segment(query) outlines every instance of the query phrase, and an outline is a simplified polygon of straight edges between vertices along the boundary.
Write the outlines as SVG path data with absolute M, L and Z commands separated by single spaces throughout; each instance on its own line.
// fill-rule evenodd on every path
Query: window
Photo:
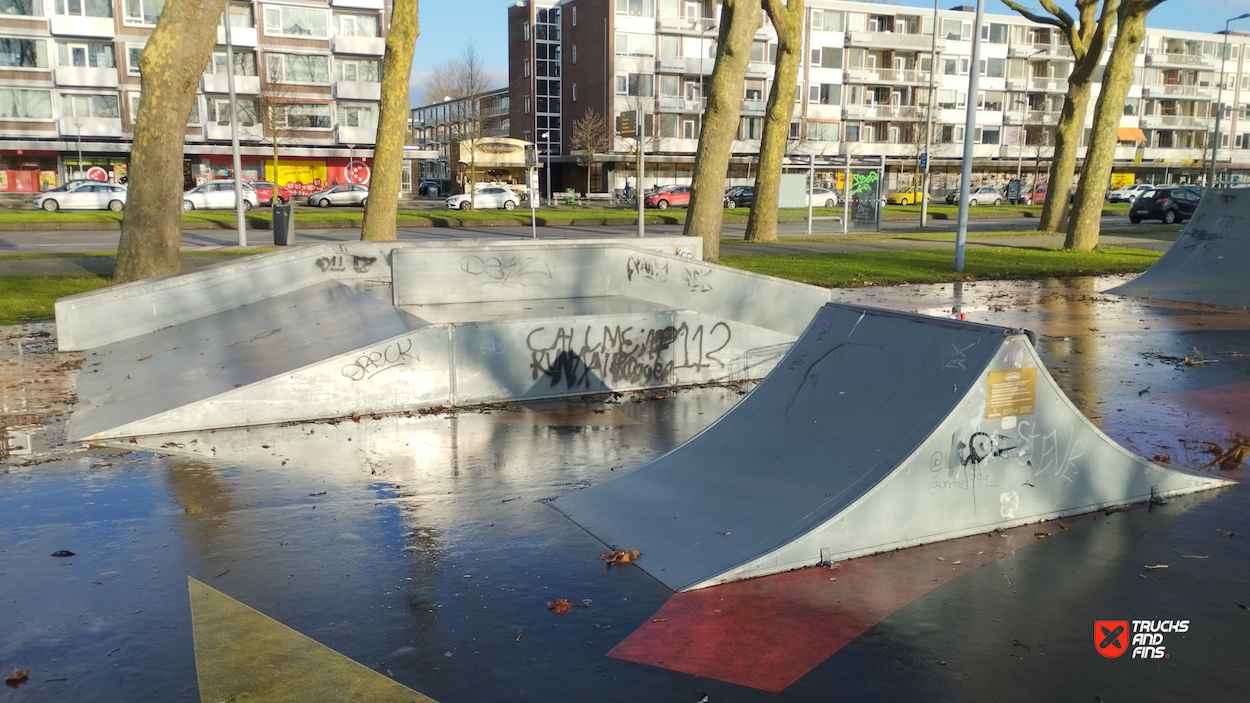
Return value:
M 840 33 L 844 31 L 844 20 L 845 14 L 843 11 L 823 10 L 823 29 L 827 31 Z
M 763 41 L 754 41 L 752 43 L 749 61 L 754 62 L 764 62 L 768 60 L 769 53 L 768 48 L 768 43 Z
M 1132 100 L 1130 99 L 1125 103 L 1123 115 L 1128 116 L 1137 116 L 1139 113 L 1139 101 Z
M 653 4 L 653 0 L 615 0 L 615 10 L 616 14 L 622 14 L 631 16 L 654 17 Z
M 814 122 L 808 121 L 808 141 L 838 141 L 840 124 L 834 123 Z
M 530 23 L 528 21 L 523 24 L 523 41 L 529 41 L 531 37 Z
M 300 104 L 284 105 L 277 117 L 278 126 L 293 129 L 331 129 L 331 106 L 327 104 Z
M 750 117 L 748 118 L 742 118 L 740 129 L 741 133 L 741 139 L 756 140 L 760 139 L 762 131 L 763 119 L 759 118 Z
M 523 103 L 523 110 L 524 114 L 530 114 L 531 108 L 531 100 L 529 96 L 524 96 Z
M 60 96 L 61 110 L 63 117 L 94 118 L 119 118 L 118 105 L 118 98 L 116 94 L 108 95 L 91 95 L 62 93 Z
M 264 10 L 265 34 L 273 36 L 281 35 L 286 36 L 328 37 L 326 10 L 283 6 L 266 6 Z
M 207 121 L 222 125 L 229 125 L 231 121 L 231 111 L 230 102 L 224 99 L 208 100 Z M 254 101 L 240 98 L 236 102 L 239 121 L 242 126 L 253 126 L 258 122 L 256 105 Z
M 979 109 L 989 111 L 1002 111 L 1003 107 L 1003 93 L 996 91 L 985 91 L 980 94 Z
M 577 26 L 577 7 L 573 7 L 571 14 L 571 26 Z
M 42 16 L 44 11 L 41 0 L 0 0 L 0 16 L 10 16 L 14 15 L 27 16 Z
M 1000 127 L 990 127 L 978 128 L 980 136 L 979 143 L 990 145 L 995 145 L 1000 144 Z
M 948 40 L 958 41 L 962 38 L 963 25 L 962 21 L 957 19 L 944 19 L 942 22 L 942 35 Z
M 379 83 L 381 71 L 380 61 L 371 59 L 346 59 L 340 58 L 335 60 L 335 81 L 374 83 Z
M 634 34 L 619 32 L 615 36 L 615 54 L 633 56 L 654 56 L 654 39 L 653 35 Z
M 256 76 L 255 55 L 250 51 L 234 51 L 234 76 Z M 210 74 L 226 75 L 226 55 L 224 51 L 214 52 L 205 73 Z
M 346 36 L 371 37 L 380 37 L 379 16 L 375 14 L 342 14 L 336 13 L 334 17 L 335 21 L 335 31 L 337 35 Z
M 811 30 L 824 30 L 824 11 L 819 9 L 813 9 L 811 12 Z
M 237 4 L 231 4 L 227 6 L 227 17 L 231 28 L 244 29 L 250 29 L 254 27 L 252 8 L 250 5 Z
M 64 66 L 100 68 L 115 68 L 114 49 L 112 43 L 68 43 L 58 42 L 58 65 Z
M 124 21 L 131 24 L 142 24 L 155 25 L 164 5 L 164 0 L 125 0 L 124 5 L 125 16 Z
M 10 38 L 0 37 L 0 66 L 15 68 L 48 68 L 48 63 L 46 45 L 45 41 L 41 39 Z
M 847 124 L 845 127 L 845 136 L 844 141 L 851 142 L 856 142 L 860 141 L 860 126 L 857 122 L 856 124 Z
M 840 85 L 834 84 L 821 84 L 810 86 L 810 103 L 828 105 L 836 105 L 840 104 Z
M 127 70 L 130 75 L 140 75 L 139 60 L 144 47 L 127 46 Z
M 653 97 L 653 76 L 649 74 L 632 74 L 616 74 L 615 79 L 615 93 L 619 95 L 627 95 L 641 97 Z
M 523 60 L 523 75 L 528 78 L 531 75 L 530 60 L 527 58 Z
M 941 109 L 957 109 L 962 105 L 962 101 L 957 100 L 959 95 L 955 89 L 937 89 L 937 106 Z
M 112 17 L 112 9 L 110 0 L 55 0 L 55 12 L 59 15 L 95 17 Z
M 841 69 L 843 66 L 843 52 L 841 48 L 834 48 L 827 47 L 813 49 L 811 53 L 811 65 L 826 68 Z
M 574 81 L 571 86 L 571 97 L 572 101 L 576 102 L 578 98 L 577 95 L 577 85 Z
M 341 126 L 352 127 L 377 128 L 378 106 L 373 104 L 340 103 L 337 108 L 337 124 Z
M 266 57 L 268 81 L 276 83 L 306 83 L 329 84 L 329 57 L 322 55 L 304 55 L 269 53 Z
M 990 43 L 1001 44 L 1007 43 L 1007 36 L 1008 32 L 1006 24 L 990 24 L 982 26 L 982 39 Z
M 50 91 L 44 90 L 30 90 L 0 87 L 0 118 L 21 119 L 52 119 Z
M 577 46 L 575 43 L 571 48 L 571 63 L 576 65 L 577 61 Z
M 681 76 L 661 75 L 659 78 L 659 93 L 660 97 L 681 97 L 682 93 Z

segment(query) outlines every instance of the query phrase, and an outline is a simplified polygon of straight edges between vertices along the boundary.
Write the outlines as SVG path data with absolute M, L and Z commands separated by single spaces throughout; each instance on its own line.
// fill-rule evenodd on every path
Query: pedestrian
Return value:
M 626 201 L 631 199 L 632 191 L 630 183 L 628 178 L 626 178 L 625 183 L 623 190 L 623 194 Z

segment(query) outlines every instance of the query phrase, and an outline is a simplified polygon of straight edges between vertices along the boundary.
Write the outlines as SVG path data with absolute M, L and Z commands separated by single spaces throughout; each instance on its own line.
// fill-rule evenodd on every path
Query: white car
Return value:
M 466 193 L 452 196 L 446 199 L 445 204 L 448 209 L 454 209 L 467 210 L 474 207 L 478 209 L 498 209 L 513 210 L 521 200 L 518 194 L 507 188 L 491 186 L 479 188 L 475 191 L 475 198 Z
M 809 196 L 809 202 L 812 207 L 836 207 L 838 203 L 838 199 L 837 195 L 834 191 L 824 188 L 813 188 Z
M 1112 203 L 1121 202 L 1133 202 L 1143 193 L 1156 187 L 1150 184 L 1135 184 L 1130 186 L 1126 186 L 1112 191 L 1107 194 L 1107 200 Z
M 107 183 L 96 182 L 94 183 L 80 183 L 69 190 L 50 191 L 37 195 L 33 200 L 34 206 L 50 212 L 60 209 L 101 210 L 122 211 L 126 202 L 127 190 L 125 186 Z
M 221 180 L 207 182 L 184 193 L 183 211 L 188 211 L 198 209 L 234 209 L 236 205 L 234 185 L 234 180 Z M 259 198 L 254 189 L 247 183 L 242 183 L 245 210 L 260 206 Z

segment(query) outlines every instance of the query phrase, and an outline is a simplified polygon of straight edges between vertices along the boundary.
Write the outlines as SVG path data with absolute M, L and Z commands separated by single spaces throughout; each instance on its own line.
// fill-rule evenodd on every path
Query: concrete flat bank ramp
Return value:
M 827 290 L 703 263 L 698 238 L 670 237 L 626 240 L 421 243 L 371 242 L 302 246 L 187 273 L 128 284 L 59 300 L 56 305 L 59 348 L 83 352 L 85 361 L 76 388 L 79 401 L 69 420 L 69 433 L 75 440 L 95 440 L 477 404 L 761 378 L 779 361 L 829 295 Z
M 643 552 L 637 564 L 671 589 L 681 591 L 1133 502 L 1227 485 L 1220 479 L 1157 465 L 1123 450 L 1083 417 L 1046 373 L 1024 331 L 830 302 L 820 310 L 795 345 L 759 386 L 729 413 L 681 447 L 625 476 L 559 498 L 550 504 L 607 545 Z
M 1250 286 L 1246 286 L 1246 277 L 1250 267 L 1250 189 L 1207 189 L 1194 215 L 1172 247 L 1149 269 L 1136 278 L 1107 292 L 1127 296 L 1233 307 L 1250 307 Z

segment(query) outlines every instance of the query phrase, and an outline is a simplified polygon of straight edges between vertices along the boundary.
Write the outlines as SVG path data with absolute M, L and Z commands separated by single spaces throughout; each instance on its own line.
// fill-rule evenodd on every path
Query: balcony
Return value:
M 661 33 L 686 35 L 691 36 L 712 36 L 716 30 L 712 29 L 716 24 L 716 20 L 709 18 L 662 17 L 657 20 L 657 31 Z
M 1142 86 L 1142 96 L 1147 97 L 1157 98 L 1211 100 L 1215 98 L 1215 88 L 1192 85 L 1167 85 L 1157 84 Z
M 760 100 L 748 100 L 743 103 L 740 111 L 742 116 L 755 117 L 760 117 L 764 116 L 767 106 L 767 102 Z
M 232 47 L 248 47 L 253 48 L 258 45 L 258 35 L 256 27 L 235 27 L 231 26 L 231 43 Z M 217 26 L 217 44 L 225 46 L 226 42 L 224 26 Z
M 774 68 L 772 64 L 757 62 L 749 62 L 745 78 L 771 78 L 774 74 Z
M 891 32 L 878 32 L 848 31 L 846 35 L 847 46 L 856 47 L 869 47 L 875 49 L 888 49 L 919 51 L 929 52 L 933 45 L 933 36 L 921 34 L 906 34 Z M 940 52 L 946 49 L 946 40 L 939 37 L 936 41 L 936 50 Z
M 338 81 L 334 84 L 334 94 L 337 99 L 355 100 L 376 101 L 380 100 L 380 83 L 374 82 Z
M 847 69 L 847 81 L 870 83 L 910 84 L 927 84 L 929 80 L 929 72 L 916 70 L 902 69 Z
M 340 144 L 357 146 L 375 144 L 377 131 L 377 127 L 352 127 L 339 125 L 336 129 L 336 141 Z
M 66 66 L 57 66 L 54 71 L 55 82 L 58 87 L 90 87 L 117 88 L 119 84 L 117 68 L 101 68 Z
M 1070 47 L 1060 44 L 1038 43 L 1020 43 L 1009 46 L 1007 55 L 1011 58 L 1027 58 L 1037 60 L 1072 59 L 1073 55 Z
M 1039 92 L 1058 92 L 1063 93 L 1067 91 L 1068 83 L 1066 80 L 1041 77 L 1043 78 L 1030 78 L 1028 91 Z
M 1030 79 L 1021 77 L 1014 78 L 1007 78 L 1005 82 L 1005 90 L 1013 92 L 1026 92 L 1029 88 L 1029 83 Z
M 661 97 L 657 99 L 657 110 L 671 113 L 675 112 L 691 114 L 698 114 L 703 112 L 705 106 L 703 100 L 699 99 L 688 99 L 670 96 L 668 97 Z
M 229 90 L 227 74 L 205 74 L 203 78 L 203 92 L 210 93 L 228 94 Z M 248 76 L 236 75 L 234 79 L 236 95 L 255 95 L 260 93 L 260 81 L 258 76 Z
M 846 119 L 904 120 L 919 120 L 924 119 L 924 112 L 916 106 L 892 105 L 846 105 L 844 113 Z
M 378 56 L 383 56 L 385 49 L 385 39 L 380 37 L 370 37 L 335 35 L 332 39 L 332 49 L 335 53 Z
M 384 0 L 331 0 L 330 5 L 336 8 L 348 8 L 380 11 L 384 9 Z
M 229 123 L 207 122 L 204 126 L 204 135 L 207 140 L 223 140 L 227 141 L 231 139 L 231 128 Z M 261 141 L 264 139 L 262 126 L 258 124 L 246 125 L 239 126 L 239 140 Z
M 115 23 L 113 17 L 95 17 L 71 15 L 52 15 L 49 19 L 50 33 L 56 36 L 95 37 L 112 39 L 115 34 Z
M 1190 54 L 1156 52 L 1147 54 L 1145 58 L 1145 65 L 1155 67 L 1202 68 L 1213 70 L 1218 68 L 1218 61 L 1212 57 L 1205 57 L 1201 55 Z
M 1150 129 L 1198 129 L 1207 130 L 1211 128 L 1211 118 L 1175 115 L 1143 115 L 1140 119 L 1141 128 Z
M 676 73 L 688 75 L 710 75 L 714 66 L 715 60 L 711 58 L 667 57 L 661 57 L 656 62 L 656 71 L 660 73 Z
M 123 133 L 121 118 L 71 117 L 62 117 L 57 120 L 59 135 L 65 139 L 76 139 L 80 136 L 85 137 L 121 137 Z
M 1004 123 L 1010 125 L 1057 125 L 1061 113 L 1057 111 L 1029 110 L 1024 111 L 1015 110 L 1004 112 Z

